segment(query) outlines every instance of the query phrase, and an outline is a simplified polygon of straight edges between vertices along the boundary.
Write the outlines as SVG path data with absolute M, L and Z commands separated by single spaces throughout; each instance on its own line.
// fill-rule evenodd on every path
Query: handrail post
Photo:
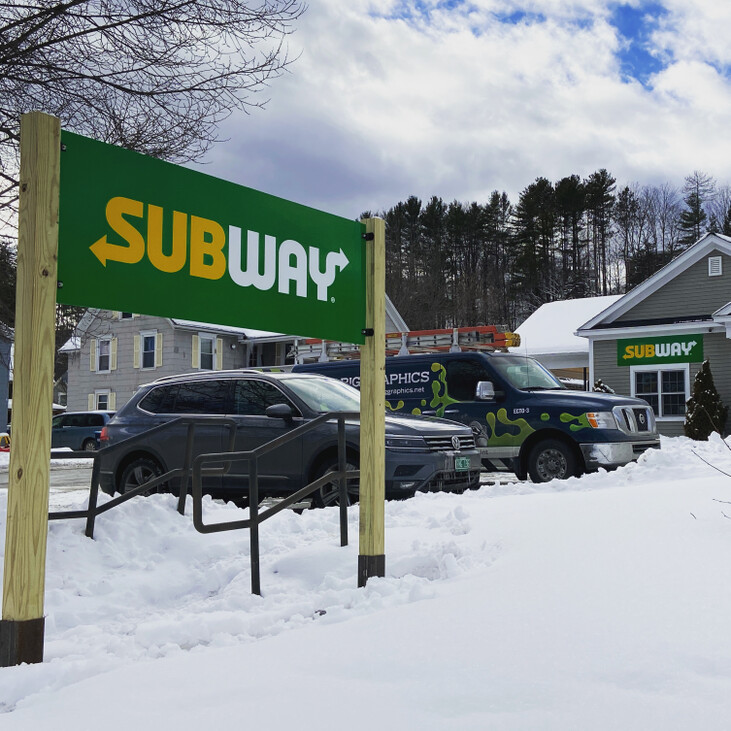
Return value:
M 177 509 L 180 515 L 184 515 L 187 495 L 189 478 L 191 466 L 195 432 L 195 422 L 188 422 L 185 457 L 184 462 L 184 473 L 181 482 Z
M 87 509 L 87 516 L 85 532 L 85 536 L 92 539 L 94 530 L 97 511 L 99 484 L 100 462 L 99 455 L 94 455 L 91 481 L 89 499 Z
M 345 430 L 344 417 L 338 416 L 338 469 L 340 473 L 339 480 L 339 487 L 340 501 L 339 509 L 341 546 L 348 546 L 348 530 L 347 507 L 348 498 L 347 489 L 347 479 L 344 473 L 346 469 L 346 451 Z
M 249 505 L 251 525 L 250 528 L 250 549 L 251 581 L 252 593 L 261 595 L 260 582 L 259 530 L 259 516 L 258 505 L 259 501 L 258 480 L 258 458 L 255 456 L 249 459 Z

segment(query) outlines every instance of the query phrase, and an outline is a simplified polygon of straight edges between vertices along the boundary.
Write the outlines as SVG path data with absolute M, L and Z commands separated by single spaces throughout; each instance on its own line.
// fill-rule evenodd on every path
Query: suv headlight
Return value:
M 426 450 L 426 442 L 422 437 L 386 436 L 385 443 L 386 447 L 400 449 L 415 449 Z
M 587 418 L 591 426 L 598 429 L 619 429 L 613 413 L 611 412 L 587 412 Z

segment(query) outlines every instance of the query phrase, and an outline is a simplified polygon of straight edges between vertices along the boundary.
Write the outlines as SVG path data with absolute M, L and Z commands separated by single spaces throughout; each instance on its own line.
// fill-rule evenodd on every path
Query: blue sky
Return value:
M 644 85 L 649 85 L 649 78 L 668 65 L 668 59 L 664 59 L 652 46 L 652 34 L 658 27 L 663 18 L 667 16 L 667 12 L 663 6 L 657 3 L 650 3 L 635 7 L 625 4 L 618 5 L 614 8 L 609 21 L 616 29 L 623 43 L 617 50 L 617 56 L 621 64 L 622 74 L 635 79 Z
M 708 0 L 616 3 L 602 0 L 359 0 L 320 0 L 312 3 L 290 40 L 291 55 L 301 54 L 288 73 L 270 84 L 267 109 L 232 115 L 221 131 L 227 140 L 210 151 L 204 171 L 279 196 L 352 218 L 366 210 L 381 211 L 412 195 L 483 203 L 493 190 L 506 191 L 513 201 L 539 175 L 555 180 L 574 173 L 584 177 L 605 167 L 623 184 L 682 186 L 684 177 L 699 169 L 713 176 L 721 185 L 729 183 L 731 96 L 731 49 L 721 29 L 731 28 L 731 3 Z

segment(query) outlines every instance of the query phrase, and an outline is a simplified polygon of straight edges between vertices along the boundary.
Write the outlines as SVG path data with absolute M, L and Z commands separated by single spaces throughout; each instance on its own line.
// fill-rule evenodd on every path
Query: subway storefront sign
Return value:
M 686 335 L 664 336 L 649 336 L 644 338 L 622 339 L 617 341 L 617 366 L 625 366 L 676 363 L 701 362 L 703 358 L 703 334 L 687 334 Z

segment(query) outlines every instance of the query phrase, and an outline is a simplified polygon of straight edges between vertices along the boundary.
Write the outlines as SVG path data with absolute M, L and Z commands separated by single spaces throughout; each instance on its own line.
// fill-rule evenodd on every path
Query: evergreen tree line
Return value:
M 541 176 L 523 190 L 514 205 L 505 192 L 493 191 L 487 203 L 446 202 L 435 195 L 425 203 L 414 195 L 379 214 L 386 222 L 386 291 L 412 330 L 483 324 L 499 324 L 514 329 L 545 301 L 622 293 L 639 284 L 708 231 L 731 235 L 731 185 L 719 186 L 710 176 L 697 171 L 687 177 L 683 188 L 632 184 L 618 189 L 615 178 L 603 168 L 583 180 L 575 174 L 553 183 Z

